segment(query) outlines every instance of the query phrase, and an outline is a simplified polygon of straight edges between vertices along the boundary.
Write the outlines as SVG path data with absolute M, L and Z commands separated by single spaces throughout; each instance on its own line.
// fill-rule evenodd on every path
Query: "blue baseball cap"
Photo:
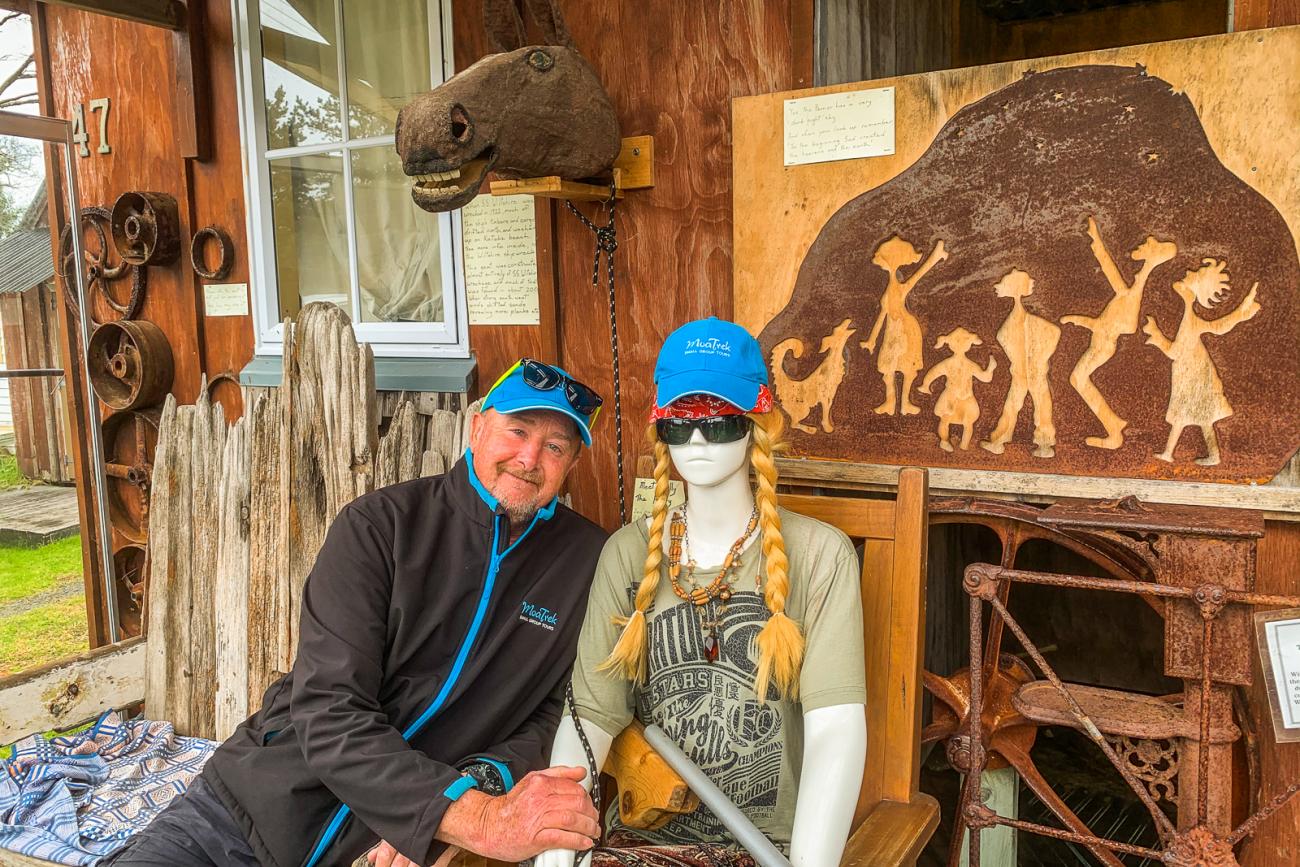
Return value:
M 683 324 L 667 337 L 659 353 L 655 369 L 656 405 L 661 408 L 688 394 L 706 394 L 720 398 L 747 412 L 755 409 L 762 387 L 768 385 L 768 373 L 758 341 L 738 324 L 712 317 Z
M 584 444 L 590 448 L 592 441 L 590 427 L 599 411 L 599 407 L 589 415 L 578 412 L 571 403 L 567 393 L 569 383 L 573 384 L 594 394 L 588 387 L 574 379 L 565 371 L 557 366 L 533 361 L 529 359 L 521 359 L 501 376 L 486 395 L 480 411 L 494 409 L 503 415 L 532 410 L 547 410 L 561 413 L 574 420 Z M 525 361 L 543 368 L 563 377 L 554 386 L 545 388 L 534 387 L 525 380 Z

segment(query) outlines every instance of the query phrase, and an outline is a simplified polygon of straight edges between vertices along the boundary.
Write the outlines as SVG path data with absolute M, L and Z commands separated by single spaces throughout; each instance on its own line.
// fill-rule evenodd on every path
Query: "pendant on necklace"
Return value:
M 708 634 L 704 635 L 703 644 L 706 658 L 710 663 L 717 662 L 719 651 L 719 643 L 717 639 L 716 634 L 711 628 Z

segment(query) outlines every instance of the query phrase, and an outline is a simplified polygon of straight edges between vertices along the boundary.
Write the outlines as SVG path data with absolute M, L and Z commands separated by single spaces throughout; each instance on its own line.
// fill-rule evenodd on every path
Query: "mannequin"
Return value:
M 762 515 L 763 532 L 746 535 L 738 562 L 748 564 L 759 555 L 769 574 L 775 561 L 786 561 L 781 538 L 781 521 L 816 525 L 812 531 L 839 544 L 840 565 L 845 568 L 843 548 L 848 548 L 852 603 L 857 604 L 856 558 L 849 543 L 833 529 L 775 508 L 776 469 L 771 456 L 781 423 L 780 410 L 748 414 L 752 429 L 739 441 L 721 443 L 709 442 L 698 427 L 682 445 L 668 445 L 656 439 L 656 506 L 643 531 L 651 540 L 660 537 L 658 549 L 664 561 L 671 557 L 671 540 L 663 525 L 677 515 L 667 516 L 669 462 L 687 484 L 684 523 L 689 532 L 689 555 L 705 578 L 723 564 L 755 515 Z M 799 779 L 788 849 L 794 867 L 823 867 L 840 863 L 861 783 L 867 736 L 863 703 L 859 700 L 802 710 L 802 755 L 789 757 Z M 814 636 L 798 634 L 798 625 L 787 618 L 799 645 L 792 659 L 758 662 L 756 693 L 794 700 L 801 674 L 799 663 L 805 637 L 812 647 Z M 586 756 L 570 714 L 563 714 L 552 749 L 551 765 L 587 766 Z M 606 667 L 616 670 L 593 674 L 575 671 L 575 685 L 581 677 L 607 678 L 627 675 L 634 684 L 646 680 L 643 654 L 627 661 L 606 660 Z M 615 733 L 586 718 L 579 699 L 579 714 L 598 766 L 604 766 Z M 860 640 L 861 608 L 843 603 L 843 594 L 825 617 L 851 620 L 848 626 Z M 536 867 L 573 867 L 576 853 L 554 849 L 537 857 Z M 780 598 L 774 599 L 772 586 L 766 587 L 769 622 L 783 616 L 785 590 L 778 588 Z M 755 471 L 760 497 L 757 511 L 750 469 Z M 766 628 L 752 642 L 763 648 Z M 591 663 L 581 650 L 577 666 Z M 709 662 L 697 661 L 696 668 L 707 671 Z M 860 671 L 862 654 L 858 643 L 856 664 Z M 641 529 L 629 524 L 618 535 Z M 807 576 L 791 576 L 791 582 L 807 581 Z M 637 619 L 624 609 L 624 621 Z M 579 863 L 590 864 L 590 852 Z M 651 628 L 648 642 L 656 641 Z M 739 580 L 735 598 L 741 597 Z M 725 845 L 729 839 L 713 841 Z

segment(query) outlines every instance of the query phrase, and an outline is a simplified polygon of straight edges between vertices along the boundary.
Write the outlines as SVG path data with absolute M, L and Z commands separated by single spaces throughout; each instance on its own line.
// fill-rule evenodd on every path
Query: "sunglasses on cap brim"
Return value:
M 657 438 L 668 445 L 683 445 L 689 442 L 696 430 L 700 431 L 706 442 L 714 444 L 724 444 L 741 440 L 751 431 L 752 421 L 747 415 L 726 415 L 695 419 L 672 418 L 660 419 L 655 422 Z
M 576 412 L 588 418 L 588 427 L 594 424 L 604 400 L 590 387 L 568 376 L 553 366 L 526 357 L 521 359 L 502 374 L 489 390 L 488 395 L 517 370 L 522 370 L 522 379 L 527 386 L 539 391 L 548 391 L 562 387 L 568 404 Z

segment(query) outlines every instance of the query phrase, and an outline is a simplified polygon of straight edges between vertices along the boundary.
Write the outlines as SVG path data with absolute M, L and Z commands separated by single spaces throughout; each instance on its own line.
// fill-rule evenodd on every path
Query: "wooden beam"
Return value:
M 0 744 L 7 744 L 31 734 L 56 729 L 65 729 L 94 717 L 106 708 L 121 708 L 139 701 L 144 695 L 145 640 L 138 637 L 116 645 L 107 646 L 0 680 Z
M 181 30 L 186 24 L 185 4 L 179 0 L 36 0 L 44 4 L 68 7 L 94 13 L 173 30 Z
M 211 154 L 210 87 L 206 47 L 207 41 L 204 37 L 204 16 L 201 5 L 196 3 L 186 16 L 183 26 L 174 30 L 172 38 L 176 78 L 174 96 L 176 115 L 176 143 L 182 157 L 205 162 Z
M 1268 519 L 1300 522 L 1300 487 L 1106 478 L 945 468 L 929 468 L 931 495 L 943 494 L 1049 503 L 1059 498 L 1113 499 L 1132 495 L 1149 502 L 1262 510 Z M 898 466 L 793 458 L 777 458 L 778 469 L 782 483 L 855 490 L 893 490 L 899 470 Z

